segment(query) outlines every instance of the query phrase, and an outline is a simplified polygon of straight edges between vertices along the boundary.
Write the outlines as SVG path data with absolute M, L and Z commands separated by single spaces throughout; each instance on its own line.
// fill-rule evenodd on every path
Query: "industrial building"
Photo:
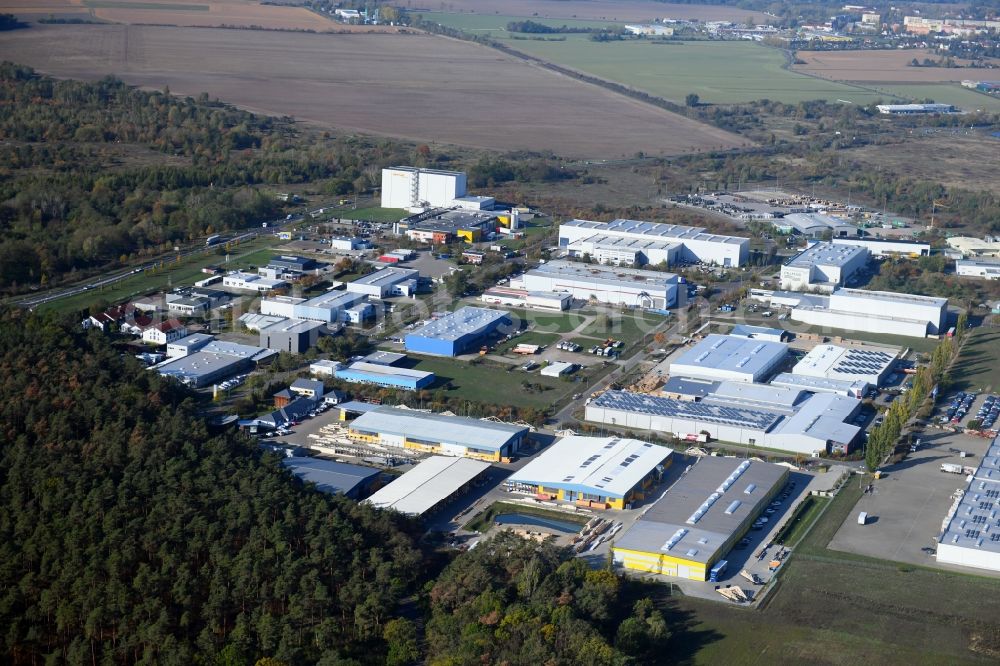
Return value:
M 772 342 L 784 342 L 791 337 L 789 332 L 782 329 L 742 324 L 737 324 L 729 333 L 729 335 L 743 337 Z
M 663 309 L 677 306 L 679 277 L 673 274 L 629 268 L 618 268 L 558 260 L 545 263 L 523 275 L 519 284 L 528 292 L 562 292 L 570 294 L 574 299 L 586 302 L 595 302 L 632 307 Z
M 892 115 L 940 114 L 945 114 L 957 112 L 957 109 L 953 105 L 937 103 L 925 103 L 921 104 L 889 104 L 875 105 L 880 114 Z
M 867 382 L 860 380 L 842 380 L 808 376 L 789 373 L 780 373 L 771 380 L 770 385 L 806 391 L 813 393 L 832 393 L 857 399 L 862 399 L 870 386 Z
M 282 464 L 297 477 L 306 483 L 314 483 L 317 490 L 331 494 L 340 494 L 352 499 L 358 499 L 364 496 L 378 480 L 381 471 L 374 468 L 308 457 L 292 457 L 282 459 Z
M 396 226 L 396 231 L 415 241 L 437 244 L 444 244 L 459 240 L 468 243 L 472 243 L 489 238 L 496 230 L 500 223 L 496 213 L 460 210 L 447 210 L 424 214 L 402 220 Z
M 369 297 L 382 299 L 392 296 L 401 296 L 412 297 L 417 293 L 419 274 L 418 270 L 393 267 L 386 267 L 347 283 L 345 287 L 347 292 L 365 295 Z
M 820 344 L 813 348 L 792 368 L 792 374 L 796 375 L 850 382 L 864 382 L 873 386 L 881 386 L 892 371 L 897 355 L 896 351 L 888 348 L 870 347 L 861 348 L 853 347 L 842 347 L 830 344 Z
M 1000 241 L 993 237 L 989 237 L 982 239 L 971 237 L 956 236 L 945 239 L 949 246 L 960 253 L 964 257 L 980 258 L 985 257 L 1000 257 Z
M 260 346 L 279 351 L 283 351 L 295 354 L 301 354 L 316 345 L 321 334 L 326 333 L 326 327 L 322 322 L 300 319 L 287 319 L 261 328 L 259 334 Z
M 355 441 L 387 447 L 404 449 L 416 452 L 475 458 L 492 462 L 509 459 L 518 449 L 528 432 L 528 427 L 462 417 L 390 407 L 379 407 L 362 414 L 349 424 L 349 437 Z
M 749 530 L 754 522 L 786 482 L 789 472 L 787 468 L 764 462 L 717 457 L 703 457 L 698 459 L 664 495 L 616 539 L 613 548 L 614 562 L 627 569 L 699 581 L 708 580 L 710 571 Z
M 540 375 L 543 376 L 556 378 L 570 374 L 577 369 L 577 365 L 573 363 L 559 361 L 555 361 L 548 364 L 540 370 Z
M 992 261 L 981 259 L 973 260 L 956 260 L 956 275 L 963 277 L 973 277 L 994 280 L 1000 279 L 1000 261 Z
M 455 199 L 465 197 L 467 188 L 467 178 L 464 172 L 447 171 L 403 166 L 382 169 L 381 184 L 381 207 L 386 208 L 400 208 L 409 210 L 452 206 Z
M 733 335 L 710 334 L 683 353 L 670 363 L 669 371 L 670 375 L 721 381 L 730 380 L 750 383 L 763 381 L 777 370 L 787 357 L 788 345 L 784 343 L 764 341 Z
M 237 271 L 224 275 L 222 282 L 223 286 L 236 289 L 261 293 L 289 286 L 284 280 L 267 278 L 263 276 Z
M 843 329 L 860 332 L 883 333 L 923 338 L 944 333 L 948 316 L 947 299 L 891 292 L 836 288 L 830 295 L 820 295 L 801 292 L 773 291 L 754 289 L 750 291 L 750 298 L 770 303 L 772 307 L 791 308 L 789 315 L 792 320 L 827 329 Z
M 333 377 L 335 372 L 343 366 L 343 364 L 337 361 L 326 359 L 321 359 L 311 363 L 309 369 L 311 374 L 315 376 Z
M 851 277 L 866 267 L 869 260 L 868 249 L 852 245 L 837 245 L 826 242 L 820 242 L 812 245 L 802 252 L 786 261 L 780 269 L 780 289 L 793 291 L 806 290 L 816 290 L 830 292 L 835 288 L 844 286 Z
M 292 255 L 280 255 L 282 256 L 272 257 L 268 262 L 267 267 L 282 273 L 293 275 L 299 275 L 304 273 L 317 267 L 317 262 L 312 259 L 300 256 Z
M 607 391 L 586 406 L 585 420 L 623 428 L 672 434 L 679 439 L 697 441 L 705 436 L 725 442 L 813 455 L 834 450 L 848 452 L 857 442 L 861 429 L 852 423 L 861 407 L 859 400 L 832 393 L 810 393 L 802 389 L 722 381 L 716 389 L 699 400 L 683 400 L 622 391 Z
M 567 502 L 587 508 L 608 509 L 627 509 L 634 502 L 643 500 L 671 461 L 671 449 L 633 439 L 605 437 L 569 436 L 556 441 L 527 465 L 505 480 L 506 491 L 529 494 L 543 499 Z
M 360 361 L 338 369 L 333 374 L 338 379 L 353 383 L 371 384 L 388 388 L 393 388 L 405 390 L 419 390 L 430 386 L 435 380 L 435 373 L 411 369 L 394 367 L 389 365 Z
M 472 485 L 487 475 L 490 465 L 483 461 L 437 456 L 433 456 L 421 461 L 418 465 L 376 492 L 366 501 L 379 508 L 390 509 L 412 516 L 424 516 L 432 513 L 456 497 L 462 494 Z
M 706 233 L 704 228 L 621 219 L 606 223 L 577 219 L 561 224 L 559 230 L 559 246 L 569 252 L 571 256 L 581 256 L 592 253 L 597 246 L 608 247 L 610 251 L 615 248 L 617 240 L 643 241 L 652 245 L 638 245 L 630 250 L 625 243 L 618 243 L 615 252 L 623 251 L 633 253 L 631 261 L 618 255 L 617 263 L 633 265 L 665 263 L 669 266 L 677 262 L 711 264 L 730 267 L 742 266 L 749 259 L 749 239 L 745 238 Z M 615 263 L 614 254 L 602 255 L 604 259 Z
M 479 348 L 486 339 L 499 328 L 512 324 L 508 313 L 504 311 L 473 307 L 463 307 L 438 319 L 431 321 L 405 336 L 404 341 L 406 350 L 419 353 L 451 357 L 474 351 Z
M 167 344 L 167 357 L 172 358 L 178 358 L 186 356 L 199 350 L 215 339 L 212 335 L 203 333 L 194 333 L 178 339 Z
M 833 238 L 858 236 L 859 231 L 858 227 L 845 220 L 820 213 L 809 212 L 811 213 L 792 213 L 776 220 L 771 224 L 781 233 L 797 233 L 812 238 L 818 238 L 828 235 Z
M 482 293 L 480 300 L 486 303 L 516 307 L 526 307 L 560 311 L 568 309 L 572 301 L 572 295 L 565 292 L 551 292 L 529 291 L 525 289 L 518 289 L 507 287 L 491 287 Z
M 847 245 L 865 248 L 874 257 L 890 256 L 902 256 L 915 258 L 921 256 L 929 256 L 931 251 L 931 244 L 916 241 L 863 237 L 850 237 L 848 238 L 834 238 L 830 241 L 836 245 Z
M 943 521 L 942 532 L 937 544 L 935 559 L 939 562 L 1000 572 L 1000 527 L 997 520 L 997 513 L 1000 508 L 1000 438 L 995 438 L 975 470 L 969 477 L 969 481 L 961 497 L 957 498 Z
M 279 296 L 261 299 L 260 304 L 260 314 L 276 316 L 292 319 L 302 319 L 328 323 L 340 322 L 345 319 L 345 310 L 365 300 L 365 295 L 341 290 L 332 290 L 318 296 L 308 299 L 285 296 Z
M 258 364 L 276 355 L 275 351 L 258 347 L 215 340 L 202 347 L 197 351 L 182 357 L 170 359 L 151 367 L 163 376 L 171 376 L 188 385 L 197 388 L 206 386 L 233 375 L 251 370 Z
M 371 246 L 365 239 L 357 237 L 332 237 L 330 243 L 333 250 L 344 252 L 366 249 Z

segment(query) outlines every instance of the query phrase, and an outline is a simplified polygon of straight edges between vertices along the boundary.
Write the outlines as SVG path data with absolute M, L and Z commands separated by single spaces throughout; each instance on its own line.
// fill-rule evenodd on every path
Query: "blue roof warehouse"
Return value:
M 502 326 L 512 323 L 507 312 L 478 307 L 465 307 L 426 324 L 405 337 L 405 346 L 408 351 L 443 356 L 455 356 L 475 350 L 488 336 Z

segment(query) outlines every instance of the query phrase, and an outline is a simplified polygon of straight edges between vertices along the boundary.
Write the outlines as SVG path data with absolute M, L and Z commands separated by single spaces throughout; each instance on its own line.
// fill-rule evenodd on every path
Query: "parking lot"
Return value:
M 921 445 L 901 462 L 881 468 L 886 472 L 886 477 L 878 480 L 857 476 L 851 483 L 871 484 L 869 491 L 864 493 L 831 542 L 829 548 L 871 557 L 959 571 L 969 571 L 962 568 L 938 564 L 934 557 L 936 541 L 942 530 L 942 522 L 953 502 L 953 494 L 967 485 L 965 475 L 942 472 L 941 467 L 943 463 L 975 467 L 989 445 L 989 439 L 934 429 L 920 433 Z M 858 514 L 863 511 L 867 513 L 867 525 L 858 524 Z M 977 574 L 988 575 L 985 571 L 976 570 Z M 960 452 L 967 452 L 967 457 L 961 457 Z

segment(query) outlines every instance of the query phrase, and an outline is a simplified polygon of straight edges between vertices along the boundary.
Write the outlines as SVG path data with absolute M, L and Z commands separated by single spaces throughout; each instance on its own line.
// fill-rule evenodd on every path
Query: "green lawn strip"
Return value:
M 516 513 L 546 518 L 583 525 L 589 521 L 590 516 L 583 516 L 551 509 L 544 509 L 522 504 L 499 501 L 494 503 L 463 526 L 465 530 L 481 532 L 486 532 L 491 528 L 496 517 L 508 513 Z
M 795 513 L 785 524 L 775 538 L 775 542 L 793 548 L 804 536 L 829 502 L 829 499 L 816 496 L 809 496 L 797 507 Z
M 979 390 L 995 392 L 1000 391 L 1000 329 L 980 327 L 969 331 L 969 337 L 964 343 L 960 354 L 950 372 L 953 388 L 961 390 Z
M 624 342 L 626 346 L 634 344 L 648 334 L 652 334 L 657 329 L 668 322 L 669 318 L 641 313 L 634 311 L 609 314 L 607 326 L 602 326 L 600 315 L 579 333 L 583 336 L 597 338 L 602 341 L 608 338 Z
M 404 209 L 373 207 L 369 208 L 353 209 L 328 209 L 327 213 L 339 218 L 346 219 L 366 220 L 380 222 L 396 222 L 411 214 Z
M 585 316 L 578 312 L 548 313 L 516 308 L 504 308 L 510 315 L 515 324 L 520 323 L 522 329 L 529 327 L 533 332 L 542 333 L 566 333 L 573 330 L 585 321 Z

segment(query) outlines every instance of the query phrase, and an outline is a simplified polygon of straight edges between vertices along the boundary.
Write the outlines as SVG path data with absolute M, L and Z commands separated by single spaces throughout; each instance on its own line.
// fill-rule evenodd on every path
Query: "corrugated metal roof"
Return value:
M 415 467 L 375 493 L 366 501 L 380 508 L 390 508 L 409 515 L 421 515 L 452 495 L 462 487 L 489 467 L 489 463 L 470 459 L 439 456 L 433 456 L 424 460 Z
M 527 432 L 528 427 L 479 420 L 466 417 L 452 416 L 383 406 L 365 413 L 360 416 L 351 423 L 352 429 L 402 436 L 492 451 L 499 450 L 517 436 Z

